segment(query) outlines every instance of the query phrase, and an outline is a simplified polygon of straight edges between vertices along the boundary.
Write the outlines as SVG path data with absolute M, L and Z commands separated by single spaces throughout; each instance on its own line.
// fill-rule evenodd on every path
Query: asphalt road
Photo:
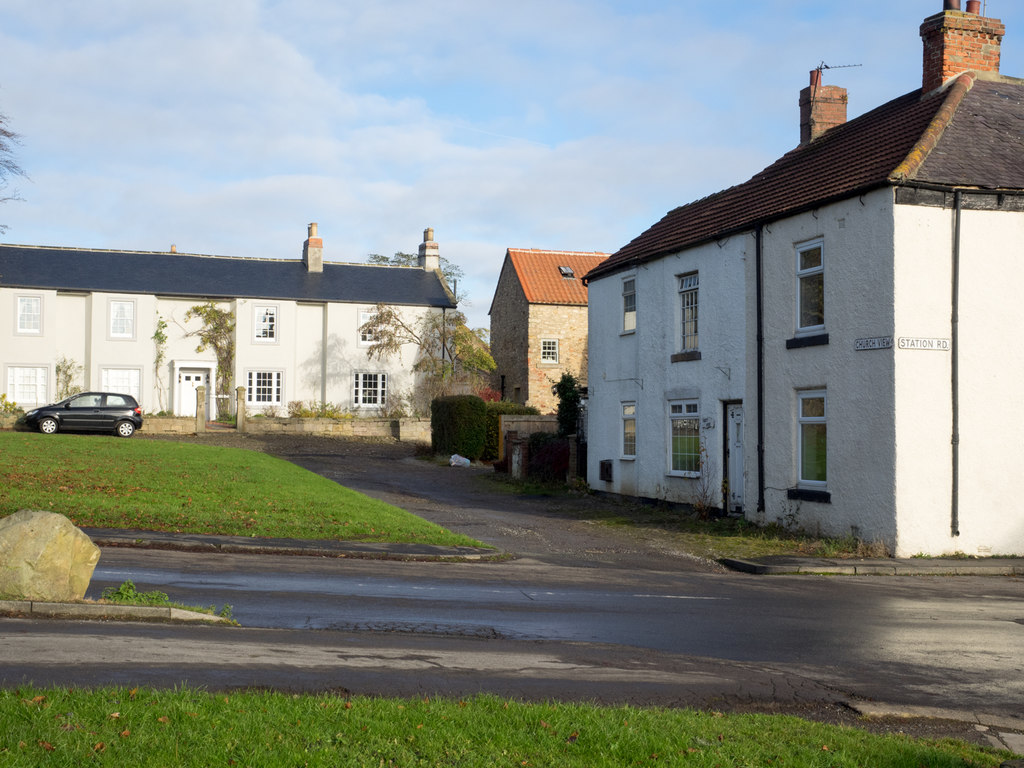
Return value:
M 594 498 L 524 499 L 499 491 L 476 470 L 437 467 L 392 444 L 345 445 L 329 439 L 277 440 L 218 435 L 216 439 L 270 452 L 517 555 L 501 563 L 407 563 L 310 558 L 105 550 L 92 589 L 132 578 L 140 588 L 158 588 L 187 603 L 230 603 L 244 628 L 68 623 L 8 619 L 3 622 L 0 678 L 6 686 L 27 680 L 80 685 L 115 682 L 169 685 L 186 682 L 220 688 L 255 685 L 298 690 L 467 695 L 481 690 L 526 698 L 568 698 L 798 713 L 833 721 L 854 721 L 845 703 L 879 701 L 902 706 L 930 706 L 1007 718 L 1024 717 L 1024 660 L 1018 650 L 1024 633 L 1024 588 L 1020 579 L 984 577 L 760 577 L 734 573 L 681 551 L 669 534 L 656 528 L 622 529 L 593 525 L 582 515 Z M 972 724 L 882 720 L 874 727 L 982 738 Z

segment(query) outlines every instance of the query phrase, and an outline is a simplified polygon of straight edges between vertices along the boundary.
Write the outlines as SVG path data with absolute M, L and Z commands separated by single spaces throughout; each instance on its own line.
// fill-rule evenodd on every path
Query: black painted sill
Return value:
M 786 349 L 792 349 L 825 345 L 829 344 L 829 335 L 825 333 L 812 336 L 804 336 L 791 338 L 786 341 Z
M 823 503 L 831 503 L 831 495 L 829 492 L 802 488 L 789 488 L 787 491 L 787 498 L 793 500 L 798 500 Z
M 675 353 L 671 355 L 670 360 L 672 363 L 681 362 L 697 361 L 701 359 L 701 351 L 688 351 L 686 352 Z

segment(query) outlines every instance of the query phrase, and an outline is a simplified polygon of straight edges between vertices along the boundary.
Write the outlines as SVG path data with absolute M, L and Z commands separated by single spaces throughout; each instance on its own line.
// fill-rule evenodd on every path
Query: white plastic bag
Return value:
M 468 467 L 471 465 L 471 461 L 467 458 L 461 456 L 457 454 L 453 454 L 450 458 L 450 466 L 464 467 Z

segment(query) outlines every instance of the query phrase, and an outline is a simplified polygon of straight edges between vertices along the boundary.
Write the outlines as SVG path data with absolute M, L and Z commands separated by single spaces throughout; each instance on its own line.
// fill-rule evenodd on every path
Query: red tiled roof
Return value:
M 966 73 L 945 89 L 922 96 L 920 90 L 904 95 L 823 134 L 820 138 L 794 149 L 748 181 L 669 212 L 663 218 L 587 275 L 589 279 L 752 228 L 757 222 L 766 222 L 886 185 L 943 179 L 943 183 L 1002 188 L 1024 188 L 1024 138 L 1022 134 L 1024 81 L 1004 79 L 997 83 L 977 82 L 973 73 Z M 968 139 L 950 128 L 969 121 L 975 133 Z M 977 119 L 997 115 L 989 131 L 983 129 L 987 121 Z M 956 167 L 962 173 L 954 182 L 948 169 Z M 968 159 L 957 166 L 946 155 Z M 1007 139 L 1007 125 L 1017 133 L 1011 141 Z M 1012 187 L 998 186 L 1009 181 Z
M 581 278 L 608 258 L 607 253 L 591 252 L 559 251 L 508 248 L 507 255 L 514 268 L 528 302 L 535 304 L 550 304 L 587 305 L 587 289 Z M 564 276 L 559 268 L 569 268 L 572 272 L 572 278 Z

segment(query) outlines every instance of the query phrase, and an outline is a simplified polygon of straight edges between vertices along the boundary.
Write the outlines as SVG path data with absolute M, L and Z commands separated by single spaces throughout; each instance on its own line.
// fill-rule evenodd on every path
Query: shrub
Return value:
M 548 433 L 532 433 L 528 441 L 528 463 L 527 474 L 532 479 L 544 482 L 557 482 L 564 483 L 566 479 L 569 465 L 569 443 L 567 439 Z
M 486 435 L 486 406 L 482 399 L 474 395 L 454 395 L 434 399 L 431 404 L 432 447 L 435 453 L 448 454 L 458 454 L 472 460 L 479 459 L 483 452 Z
M 522 405 L 506 401 L 497 401 L 486 403 L 486 438 L 483 453 L 481 458 L 489 461 L 498 459 L 500 415 L 539 415 L 539 411 L 536 407 Z
M 345 418 L 345 410 L 340 406 L 332 403 L 317 401 L 290 401 L 287 406 L 289 418 L 325 418 L 336 419 Z
M 558 398 L 557 412 L 558 434 L 563 437 L 577 433 L 581 408 L 582 394 L 578 380 L 570 372 L 565 372 L 553 389 Z

